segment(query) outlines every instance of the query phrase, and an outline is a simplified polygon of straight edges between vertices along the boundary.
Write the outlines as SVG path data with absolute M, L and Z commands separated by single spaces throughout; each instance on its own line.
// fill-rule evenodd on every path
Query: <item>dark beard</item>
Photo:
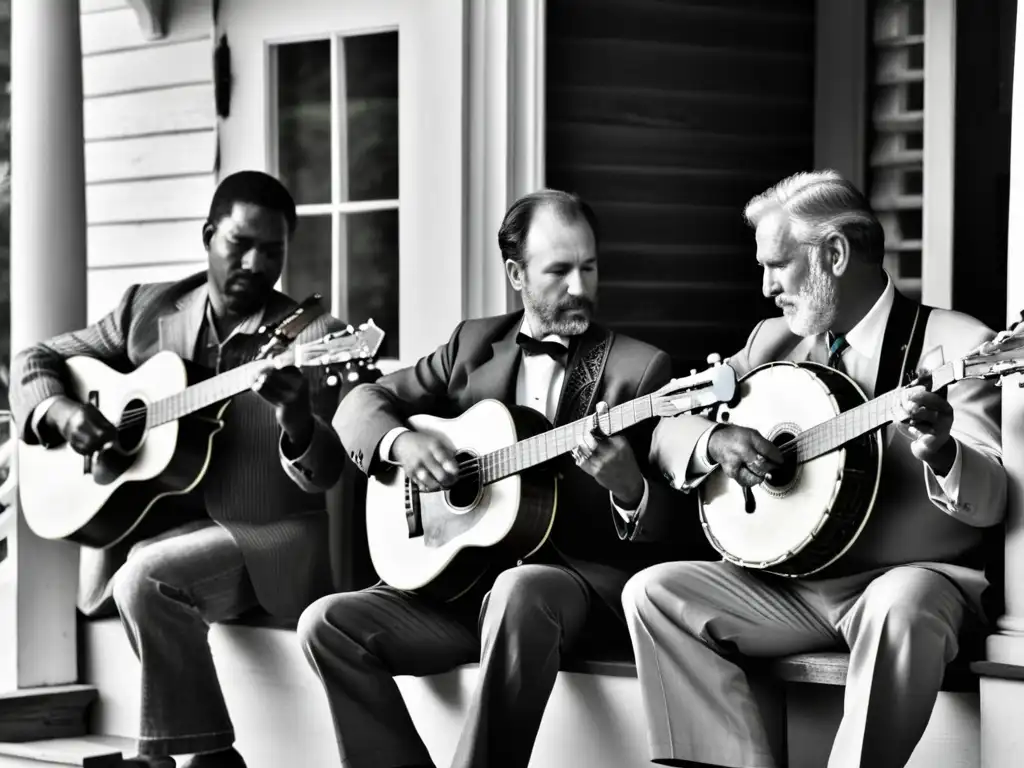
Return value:
M 582 335 L 589 327 L 594 311 L 594 303 L 586 299 L 574 299 L 554 307 L 541 305 L 536 303 L 525 301 L 527 297 L 524 294 L 524 304 L 528 304 L 536 317 L 540 320 L 543 327 L 534 331 L 540 338 L 547 335 L 575 336 Z

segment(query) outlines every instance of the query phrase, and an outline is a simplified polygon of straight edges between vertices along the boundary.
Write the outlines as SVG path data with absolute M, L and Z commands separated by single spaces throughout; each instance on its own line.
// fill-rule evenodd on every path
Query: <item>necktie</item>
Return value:
M 520 332 L 516 338 L 516 342 L 523 350 L 527 355 L 547 355 L 559 362 L 564 362 L 566 356 L 568 351 L 566 347 L 554 341 L 542 341 L 526 335 Z
M 826 365 L 838 370 L 842 370 L 840 363 L 842 354 L 850 347 L 844 335 L 834 336 L 830 331 L 827 336 L 827 340 L 830 340 L 829 352 Z

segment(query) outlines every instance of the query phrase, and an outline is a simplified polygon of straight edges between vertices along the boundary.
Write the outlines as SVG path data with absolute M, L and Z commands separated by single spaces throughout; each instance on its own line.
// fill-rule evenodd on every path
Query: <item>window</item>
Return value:
M 299 222 L 283 277 L 285 291 L 299 301 L 317 291 L 336 316 L 355 325 L 372 317 L 387 334 L 380 356 L 396 358 L 399 350 L 398 31 L 389 31 L 273 45 L 271 49 L 272 166 L 296 199 Z

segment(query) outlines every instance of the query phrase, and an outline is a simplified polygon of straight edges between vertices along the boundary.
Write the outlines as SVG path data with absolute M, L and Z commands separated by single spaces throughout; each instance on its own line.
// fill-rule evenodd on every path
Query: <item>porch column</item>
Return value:
M 466 8 L 469 45 L 469 64 L 466 76 L 469 111 L 467 194 L 467 273 L 464 317 L 471 318 L 504 313 L 519 307 L 519 297 L 508 285 L 497 246 L 497 232 L 508 206 L 518 197 L 544 187 L 544 56 L 546 0 L 467 0 Z
M 981 676 L 981 763 L 983 768 L 1000 768 L 1019 765 L 1024 744 L 1024 731 L 1021 727 L 1020 712 L 1024 710 L 1024 388 L 1024 377 L 1018 375 L 1004 380 L 1002 421 L 1003 455 L 1009 486 L 1005 544 L 1005 610 L 987 644 L 987 661 L 975 664 L 974 668 Z M 1016 55 L 1014 66 L 1011 148 L 1010 207 L 1007 268 L 1007 311 L 1010 321 L 1019 319 L 1019 311 L 1024 308 L 1024 211 L 1024 55 L 1024 13 L 1018 12 L 1016 30 Z
M 86 250 L 82 72 L 78 2 L 74 0 L 13 0 L 11 10 L 12 181 L 10 290 L 11 294 L 11 347 L 15 352 L 41 339 L 83 326 L 86 319 Z M 77 680 L 75 620 L 78 550 L 73 545 L 39 539 L 30 531 L 15 504 L 0 517 L 0 537 L 6 541 L 7 556 L 0 564 L 0 695 L 13 690 L 70 683 Z

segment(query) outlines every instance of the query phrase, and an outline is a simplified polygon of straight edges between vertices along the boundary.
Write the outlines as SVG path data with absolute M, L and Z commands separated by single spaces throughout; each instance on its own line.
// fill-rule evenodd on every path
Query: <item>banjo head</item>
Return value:
M 768 569 L 790 560 L 812 543 L 828 522 L 839 493 L 846 463 L 847 449 L 843 447 L 798 465 L 793 461 L 767 481 L 750 489 L 753 503 L 749 504 L 741 486 L 721 472 L 711 474 L 700 487 L 702 525 L 709 540 L 726 560 L 748 568 Z M 795 452 L 787 452 L 784 445 L 803 431 L 834 418 L 844 409 L 822 376 L 836 375 L 847 381 L 864 401 L 864 395 L 849 378 L 822 366 L 780 362 L 757 367 L 738 383 L 738 401 L 734 407 L 723 406 L 719 411 L 719 422 L 755 429 L 782 449 L 787 458 L 795 459 Z M 804 575 L 825 566 L 841 553 L 837 553 L 827 561 L 801 573 L 777 572 L 787 575 Z

